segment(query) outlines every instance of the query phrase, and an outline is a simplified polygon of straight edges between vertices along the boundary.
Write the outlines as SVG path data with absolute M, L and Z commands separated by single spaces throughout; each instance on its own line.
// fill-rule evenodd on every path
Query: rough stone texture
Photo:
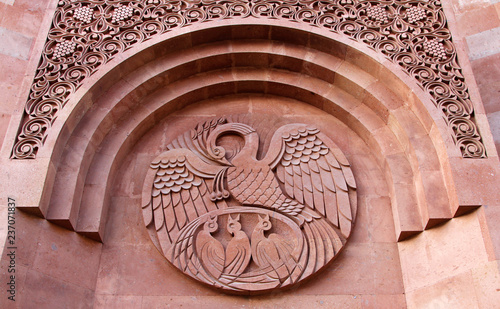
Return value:
M 207 44 L 193 51 L 199 55 L 191 64 L 167 56 L 158 49 L 150 50 L 149 59 L 138 57 L 111 72 L 117 79 L 107 78 L 96 87 L 80 88 L 78 95 L 83 104 L 68 102 L 67 111 L 76 106 L 73 116 L 62 112 L 59 119 L 68 119 L 64 126 L 54 122 L 54 139 L 46 141 L 45 147 L 54 147 L 54 154 L 39 153 L 40 159 L 18 164 L 9 160 L 23 109 L 57 1 L 0 1 L 0 27 L 5 35 L 23 37 L 16 44 L 2 47 L 14 54 L 0 54 L 2 100 L 0 104 L 1 175 L 0 244 L 7 237 L 7 197 L 12 197 L 32 213 L 43 204 L 42 214 L 56 224 L 19 210 L 16 214 L 16 303 L 9 302 L 4 288 L 0 294 L 0 308 L 119 308 L 210 307 L 319 308 L 424 308 L 428 307 L 493 308 L 499 303 L 500 209 L 498 180 L 500 167 L 491 132 L 498 150 L 500 137 L 497 129 L 500 85 L 499 54 L 496 49 L 500 2 L 484 0 L 442 0 L 478 120 L 478 124 L 484 134 L 488 159 L 464 160 L 441 123 L 442 117 L 430 100 L 419 103 L 422 89 L 408 87 L 409 79 L 389 73 L 390 65 L 382 58 L 367 57 L 371 52 L 356 45 L 346 53 L 346 46 L 326 44 L 320 36 L 290 36 L 290 31 L 269 31 L 269 26 L 247 26 L 215 32 L 194 32 L 208 25 L 203 24 L 184 30 L 187 36 L 179 36 L 170 43 L 177 49 L 189 48 L 193 42 L 209 43 L 215 39 L 228 40 L 223 44 Z M 336 260 L 317 276 L 291 290 L 264 296 L 245 297 L 225 295 L 186 277 L 168 263 L 152 242 L 141 215 L 141 195 L 147 166 L 181 130 L 176 124 L 191 125 L 223 113 L 271 113 L 299 122 L 311 121 L 329 133 L 349 159 L 358 185 L 358 213 L 351 238 Z M 8 280 L 9 249 L 5 248 L 0 263 L 0 283 L 5 287 Z M 277 41 L 269 45 L 258 41 L 237 44 L 229 40 L 249 37 L 248 33 L 261 40 L 270 37 Z M 187 77 L 192 74 L 226 66 L 229 62 L 239 68 Z M 402 224 L 413 227 L 406 230 L 406 240 L 397 242 Z M 475 212 L 450 219 L 446 211 L 458 214 L 479 207 Z M 56 187 L 80 188 L 81 192 L 52 190 Z M 49 212 L 52 202 L 63 202 L 63 197 L 71 199 L 71 203 L 61 203 Z M 324 51 L 320 54 L 297 46 L 304 43 L 309 48 Z M 168 106 L 154 114 L 154 109 L 166 102 Z M 89 86 L 103 76 L 91 76 Z M 99 203 L 109 206 L 102 208 L 87 206 Z M 178 66 L 167 74 L 163 68 Z M 191 59 L 187 52 L 176 56 Z M 174 90 L 165 86 L 176 82 Z M 15 58 L 27 51 L 26 58 Z M 439 208 L 432 208 L 434 198 Z M 155 65 L 145 65 L 156 59 Z
M 14 57 L 22 60 L 26 60 L 28 59 L 32 41 L 31 39 L 17 32 L 4 28 L 0 28 L 0 38 L 3 43 L 0 48 L 0 53 L 6 55 Z
M 471 35 L 467 37 L 467 42 L 469 46 L 469 53 L 471 61 L 477 60 L 483 58 L 500 53 L 500 43 L 496 40 L 489 39 L 493 37 L 498 37 L 500 34 L 500 27 L 490 29 L 482 32 Z M 487 10 L 490 12 L 492 10 Z M 487 21 L 489 19 L 486 17 Z

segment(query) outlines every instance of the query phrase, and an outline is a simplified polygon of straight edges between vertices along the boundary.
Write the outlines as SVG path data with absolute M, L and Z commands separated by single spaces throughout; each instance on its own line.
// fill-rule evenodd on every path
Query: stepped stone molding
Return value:
M 443 114 L 457 146 L 465 158 L 483 158 L 487 156 L 475 120 L 473 106 L 452 39 L 440 1 L 408 0 L 367 1 L 357 0 L 334 0 L 326 1 L 304 0 L 189 0 L 181 1 L 159 0 L 123 1 L 105 0 L 61 0 L 58 5 L 29 95 L 11 157 L 15 159 L 34 159 L 59 111 L 64 107 L 69 98 L 82 84 L 85 79 L 118 54 L 157 35 L 179 28 L 206 21 L 249 17 L 287 20 L 324 28 L 336 33 L 346 35 L 352 39 L 366 44 L 400 66 L 407 74 L 414 77 L 419 85 L 432 96 L 434 104 Z

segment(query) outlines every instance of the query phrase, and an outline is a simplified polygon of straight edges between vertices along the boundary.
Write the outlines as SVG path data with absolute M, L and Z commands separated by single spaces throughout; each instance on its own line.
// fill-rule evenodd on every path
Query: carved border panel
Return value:
M 453 139 L 465 158 L 484 158 L 486 154 L 475 120 L 473 107 L 468 90 L 440 1 L 414 0 L 332 0 L 328 1 L 306 0 L 150 0 L 133 1 L 129 0 L 61 0 L 58 5 L 29 95 L 21 124 L 12 153 L 13 159 L 34 159 L 59 111 L 64 107 L 69 98 L 82 84 L 85 79 L 118 54 L 157 35 L 196 23 L 215 20 L 252 17 L 290 20 L 328 29 L 333 32 L 346 35 L 352 39 L 366 44 L 400 66 L 409 75 L 414 77 L 422 88 L 432 96 L 433 102 L 443 115 L 453 133 Z

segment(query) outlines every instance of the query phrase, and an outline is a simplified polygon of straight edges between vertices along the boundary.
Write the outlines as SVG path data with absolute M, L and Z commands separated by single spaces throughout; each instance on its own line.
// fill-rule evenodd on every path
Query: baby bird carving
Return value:
M 210 234 L 218 231 L 217 217 L 215 217 L 207 220 L 204 225 L 202 230 L 198 233 L 196 240 L 196 250 L 199 257 L 203 265 L 208 272 L 215 278 L 219 278 L 223 272 L 225 260 L 225 254 L 223 245 Z
M 264 231 L 269 231 L 272 227 L 268 214 L 263 217 L 259 216 L 259 221 L 253 230 L 251 238 L 252 256 L 254 262 L 261 268 L 271 267 L 277 269 L 284 263 L 290 259 L 293 249 L 293 245 L 286 241 L 284 238 L 277 234 L 273 233 L 266 237 L 265 238 Z
M 229 242 L 226 249 L 226 258 L 224 272 L 226 274 L 237 276 L 241 275 L 247 267 L 250 261 L 251 256 L 251 252 L 250 243 L 248 237 L 245 232 L 241 230 L 240 217 L 238 213 L 234 219 L 230 214 L 228 217 L 227 231 L 234 236 Z

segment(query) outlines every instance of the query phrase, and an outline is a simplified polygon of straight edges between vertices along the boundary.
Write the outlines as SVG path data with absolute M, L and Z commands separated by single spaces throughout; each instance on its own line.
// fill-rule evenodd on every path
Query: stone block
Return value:
M 0 27 L 0 39 L 2 43 L 0 46 L 0 53 L 6 55 L 19 59 L 24 60 L 28 60 L 32 43 L 33 42 L 33 38 L 24 35 L 18 32 L 6 28 Z
M 499 40 L 492 40 L 491 38 L 500 37 L 500 27 L 496 27 L 470 36 L 466 38 L 469 49 L 469 57 L 471 61 L 489 56 L 500 53 L 500 44 Z
M 476 213 L 473 213 L 453 219 L 445 224 L 436 227 L 398 244 L 403 272 L 403 279 L 405 283 L 405 289 L 407 293 L 415 291 L 426 286 L 431 286 L 441 281 L 453 276 L 465 273 L 483 264 L 488 261 L 483 238 Z
M 476 308 L 480 309 L 474 287 L 473 280 L 469 271 L 463 274 L 449 277 L 436 283 L 411 292 L 407 293 L 407 302 L 408 308 L 458 308 L 462 309 Z

